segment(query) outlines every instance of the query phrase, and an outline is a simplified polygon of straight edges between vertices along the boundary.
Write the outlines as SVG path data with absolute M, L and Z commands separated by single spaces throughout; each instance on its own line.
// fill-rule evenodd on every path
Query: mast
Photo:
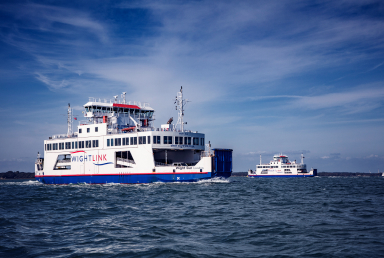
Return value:
M 68 136 L 72 136 L 73 133 L 72 128 L 72 109 L 70 107 L 70 103 L 68 103 L 68 116 L 67 120 L 68 128 L 67 134 Z
M 303 152 L 301 155 L 301 164 L 305 164 L 304 163 L 303 161 L 305 157 L 303 156 Z
M 178 110 L 178 120 L 175 126 L 180 125 L 180 128 L 181 132 L 184 132 L 184 124 L 187 124 L 187 122 L 184 123 L 183 121 L 184 111 L 184 107 L 188 101 L 188 99 L 184 100 L 183 97 L 183 96 L 182 85 L 179 93 L 178 91 L 175 102 L 176 106 L 176 110 Z

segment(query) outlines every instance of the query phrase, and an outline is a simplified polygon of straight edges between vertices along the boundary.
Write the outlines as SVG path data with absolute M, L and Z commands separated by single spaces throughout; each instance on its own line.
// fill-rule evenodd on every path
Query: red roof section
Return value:
M 139 109 L 141 108 L 135 105 L 131 105 L 121 104 L 113 103 L 113 107 L 129 108 L 132 109 Z

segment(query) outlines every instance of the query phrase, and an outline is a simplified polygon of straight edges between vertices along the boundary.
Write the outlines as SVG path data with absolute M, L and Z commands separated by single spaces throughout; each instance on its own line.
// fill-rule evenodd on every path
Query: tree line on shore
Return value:
M 10 171 L 6 172 L 0 173 L 0 179 L 31 179 L 35 178 L 35 173 L 29 172 L 21 172 L 17 171 L 13 172 L 14 171 Z

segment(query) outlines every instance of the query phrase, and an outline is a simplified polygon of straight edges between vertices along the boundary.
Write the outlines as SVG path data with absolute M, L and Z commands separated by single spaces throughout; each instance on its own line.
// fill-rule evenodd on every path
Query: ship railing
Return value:
M 89 97 L 89 102 L 109 103 L 126 104 L 127 105 L 135 105 L 141 108 L 150 107 L 149 103 L 146 102 L 142 103 L 138 101 L 125 101 L 125 103 L 124 102 L 122 99 L 116 100 L 116 103 L 114 99 L 103 99 L 99 98 Z
M 139 129 L 138 132 L 147 132 L 151 131 L 166 132 L 182 132 L 181 130 L 175 129 L 167 129 L 169 130 L 162 128 L 147 127 L 143 127 Z M 109 134 L 118 134 L 125 133 L 129 133 L 131 132 L 125 132 L 121 130 L 123 129 L 114 129 L 110 131 Z M 184 132 L 197 133 L 198 133 L 198 131 L 184 130 Z M 131 133 L 136 133 L 137 132 L 133 130 Z
M 210 151 L 202 151 L 201 153 L 201 157 L 213 157 L 214 155 L 212 150 Z
M 59 134 L 58 135 L 54 135 L 50 138 L 54 139 L 67 138 L 68 138 L 68 135 L 66 134 Z
M 167 164 L 160 162 L 155 162 L 155 166 L 168 166 L 171 164 Z
M 128 163 L 133 164 L 135 164 L 134 160 L 127 159 L 121 158 L 117 158 L 117 161 Z
M 61 160 L 57 160 L 57 163 L 69 163 L 72 161 L 69 159 L 65 159 Z

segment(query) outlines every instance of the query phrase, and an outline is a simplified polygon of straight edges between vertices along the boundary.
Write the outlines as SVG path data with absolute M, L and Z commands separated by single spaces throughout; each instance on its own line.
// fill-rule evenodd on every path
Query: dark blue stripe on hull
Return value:
M 249 175 L 248 177 L 256 178 L 257 177 L 269 177 L 267 178 L 272 177 L 313 177 L 313 175 L 261 175 L 253 176 Z
M 117 183 L 129 184 L 142 183 L 167 182 L 190 182 L 197 181 L 203 179 L 207 179 L 211 178 L 211 173 L 206 174 L 169 174 L 147 175 L 149 174 L 141 175 L 105 175 L 83 176 L 52 176 L 36 177 L 37 180 L 43 183 L 48 184 L 76 184 L 81 183 L 94 184 Z

